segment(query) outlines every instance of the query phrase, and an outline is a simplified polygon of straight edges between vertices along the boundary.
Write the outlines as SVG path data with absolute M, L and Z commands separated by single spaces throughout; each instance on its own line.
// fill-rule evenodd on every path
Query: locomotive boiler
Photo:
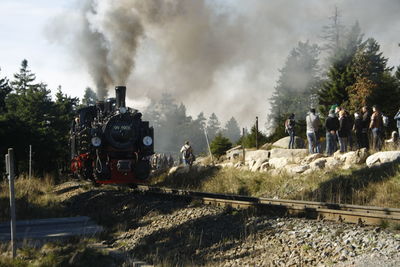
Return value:
M 78 109 L 76 117 L 72 123 L 71 136 L 70 140 L 71 144 L 71 170 L 73 174 L 81 178 L 91 180 L 96 183 L 101 184 L 138 184 L 145 183 L 149 176 L 150 172 L 150 158 L 154 153 L 154 138 L 153 128 L 149 126 L 149 121 L 142 121 L 142 114 L 136 110 L 126 107 L 125 102 L 126 86 L 117 86 L 115 89 L 116 97 L 97 102 L 96 106 L 89 106 Z

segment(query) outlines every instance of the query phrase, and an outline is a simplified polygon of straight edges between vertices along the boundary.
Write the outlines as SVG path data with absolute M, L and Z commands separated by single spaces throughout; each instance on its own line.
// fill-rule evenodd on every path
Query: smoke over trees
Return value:
M 361 107 L 365 105 L 371 106 L 377 104 L 383 107 L 383 112 L 391 118 L 395 114 L 400 97 L 400 88 L 395 75 L 391 74 L 393 68 L 387 66 L 388 61 L 380 50 L 380 46 L 376 40 L 372 38 L 365 39 L 358 21 L 349 28 L 342 24 L 340 20 L 341 16 L 337 8 L 331 18 L 331 24 L 322 28 L 324 41 L 321 45 L 322 50 L 327 57 L 323 65 L 324 69 L 319 70 L 318 57 L 321 50 L 318 46 L 300 42 L 298 46 L 292 50 L 284 66 L 280 71 L 280 77 L 275 88 L 275 92 L 270 100 L 271 108 L 271 113 L 270 117 L 272 134 L 269 140 L 274 140 L 285 135 L 283 129 L 283 123 L 290 113 L 295 113 L 298 124 L 296 134 L 301 136 L 305 134 L 304 121 L 308 109 L 312 107 L 318 108 L 321 113 L 322 117 L 326 116 L 331 105 L 337 104 L 351 112 L 360 111 Z
M 400 6 L 396 0 L 385 0 L 384 4 L 370 3 L 366 9 L 358 9 L 364 3 L 360 0 L 345 1 L 339 3 L 335 0 L 322 1 L 224 1 L 220 2 L 201 0 L 150 0 L 146 1 L 134 0 L 85 0 L 80 2 L 69 15 L 64 13 L 56 17 L 47 31 L 50 39 L 68 46 L 77 59 L 86 63 L 99 88 L 112 89 L 116 82 L 125 81 L 128 88 L 128 99 L 149 103 L 151 99 L 156 99 L 166 88 L 180 101 L 185 102 L 191 115 L 204 111 L 216 112 L 225 121 L 232 115 L 228 110 L 230 106 L 235 106 L 234 116 L 242 123 L 248 124 L 257 114 L 263 122 L 269 109 L 261 99 L 270 98 L 275 86 L 278 66 L 282 66 L 285 56 L 296 43 L 310 39 L 310 43 L 317 43 L 320 35 L 324 36 L 330 42 L 318 43 L 326 53 L 335 51 L 338 46 L 342 46 L 347 29 L 344 22 L 358 20 L 370 30 L 383 32 L 378 41 L 384 34 L 381 25 L 387 25 L 382 17 L 371 19 L 380 7 L 388 18 L 396 18 Z M 331 19 L 332 23 L 321 33 L 322 25 L 336 4 L 344 11 L 344 20 L 337 9 Z M 98 93 L 100 99 L 107 92 Z M 69 22 L 74 20 L 74 28 Z M 117 79 L 119 72 L 124 73 Z
M 230 139 L 230 143 L 238 140 L 240 136 L 239 128 L 235 119 L 233 116 L 226 124 L 226 128 L 221 131 L 220 127 L 220 123 L 216 115 L 213 112 L 207 120 L 201 111 L 195 119 L 187 115 L 184 103 L 178 104 L 171 94 L 164 93 L 159 100 L 150 104 L 148 109 L 144 111 L 143 116 L 145 120 L 149 120 L 155 131 L 154 141 L 155 143 L 155 150 L 160 153 L 166 153 L 177 154 L 185 141 L 189 141 L 193 148 L 196 154 L 207 153 L 208 151 L 204 128 L 207 127 L 210 144 L 218 133 Z
M 222 135 L 228 138 L 232 143 L 236 143 L 240 138 L 241 134 L 240 128 L 238 123 L 234 117 L 230 117 L 232 118 L 225 124 L 223 131 L 222 129 Z
M 320 84 L 320 70 L 318 62 L 319 49 L 317 45 L 310 44 L 309 42 L 299 42 L 298 46 L 291 51 L 284 66 L 280 71 L 280 76 L 274 93 L 271 99 L 271 108 L 270 117 L 272 130 L 283 123 L 286 115 L 291 113 L 295 113 L 299 120 L 304 120 L 307 113 L 310 107 L 316 107 L 315 97 L 318 91 Z
M 85 105 L 95 105 L 98 98 L 96 92 L 93 91 L 90 87 L 86 87 L 84 95 L 82 100 L 82 104 Z
M 360 111 L 361 107 L 366 105 L 370 107 L 375 104 L 382 106 L 382 111 L 391 117 L 395 114 L 400 98 L 399 94 L 400 90 L 395 78 L 391 72 L 393 68 L 387 66 L 388 59 L 384 57 L 380 50 L 380 46 L 374 38 L 368 38 L 365 42 L 359 24 L 355 23 L 347 33 L 343 36 L 343 40 L 339 46 L 333 51 L 330 58 L 331 64 L 328 69 L 327 76 L 319 93 L 320 109 L 323 114 L 326 114 L 331 104 L 338 104 L 352 112 Z

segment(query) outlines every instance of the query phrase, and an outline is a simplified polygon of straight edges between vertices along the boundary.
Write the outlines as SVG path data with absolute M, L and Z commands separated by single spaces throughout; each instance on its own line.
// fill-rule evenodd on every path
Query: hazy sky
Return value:
M 269 111 L 268 101 L 285 60 L 291 49 L 300 41 L 320 42 L 321 27 L 329 23 L 328 17 L 332 15 L 335 5 L 341 10 L 343 23 L 351 24 L 358 20 L 366 37 L 374 37 L 380 44 L 385 56 L 390 58 L 389 65 L 395 66 L 400 65 L 400 49 L 397 45 L 400 41 L 400 0 L 382 0 L 378 1 L 356 0 L 246 0 L 222 0 L 220 1 L 205 1 L 214 5 L 209 9 L 201 7 L 171 21 L 169 26 L 147 23 L 137 51 L 135 55 L 135 67 L 127 82 L 131 102 L 139 107 L 163 92 L 172 92 L 179 101 L 183 101 L 190 115 L 196 116 L 198 112 L 204 111 L 207 117 L 213 111 L 223 121 L 234 115 L 241 124 L 249 125 L 254 116 L 259 116 L 263 124 Z M 71 47 L 59 43 L 49 32 L 57 21 L 63 20 L 64 27 L 57 34 L 69 38 L 72 30 L 79 26 L 74 18 L 78 8 L 76 1 L 66 0 L 0 0 L 0 60 L 1 76 L 7 75 L 10 79 L 18 70 L 21 62 L 25 57 L 39 81 L 46 82 L 53 91 L 59 84 L 68 95 L 82 97 L 85 86 L 95 87 L 84 61 L 71 53 Z M 208 31 L 198 30 L 205 22 Z M 208 18 L 210 10 L 216 13 Z M 218 15 L 229 14 L 228 18 Z M 205 39 L 205 44 L 199 45 Z

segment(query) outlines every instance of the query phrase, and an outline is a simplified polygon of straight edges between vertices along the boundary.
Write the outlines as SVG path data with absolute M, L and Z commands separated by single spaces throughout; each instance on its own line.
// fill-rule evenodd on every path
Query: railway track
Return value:
M 305 201 L 279 199 L 251 197 L 238 195 L 222 194 L 192 191 L 188 190 L 164 188 L 140 185 L 135 189 L 141 192 L 179 197 L 194 200 L 199 200 L 206 204 L 212 204 L 220 206 L 226 206 L 234 208 L 251 208 L 258 211 L 287 216 L 296 216 L 314 219 L 334 221 L 349 223 L 353 223 L 365 225 L 379 225 L 384 222 L 391 223 L 400 224 L 400 209 L 353 205 Z

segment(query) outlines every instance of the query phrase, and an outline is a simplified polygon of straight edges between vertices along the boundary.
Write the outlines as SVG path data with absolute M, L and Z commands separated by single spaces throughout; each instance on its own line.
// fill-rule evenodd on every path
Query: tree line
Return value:
M 33 162 L 36 174 L 50 173 L 60 169 L 65 169 L 68 161 L 69 150 L 68 146 L 70 122 L 72 121 L 74 112 L 79 103 L 79 98 L 71 97 L 63 93 L 61 87 L 57 87 L 57 92 L 54 100 L 52 100 L 51 91 L 45 83 L 36 81 L 36 75 L 29 70 L 27 60 L 23 60 L 20 68 L 18 72 L 14 74 L 11 82 L 7 77 L 0 78 L 0 152 L 3 156 L 9 147 L 14 148 L 18 172 L 26 172 L 28 168 L 29 145 L 33 146 Z M 4 160 L 0 160 L 0 172 L 4 172 Z

